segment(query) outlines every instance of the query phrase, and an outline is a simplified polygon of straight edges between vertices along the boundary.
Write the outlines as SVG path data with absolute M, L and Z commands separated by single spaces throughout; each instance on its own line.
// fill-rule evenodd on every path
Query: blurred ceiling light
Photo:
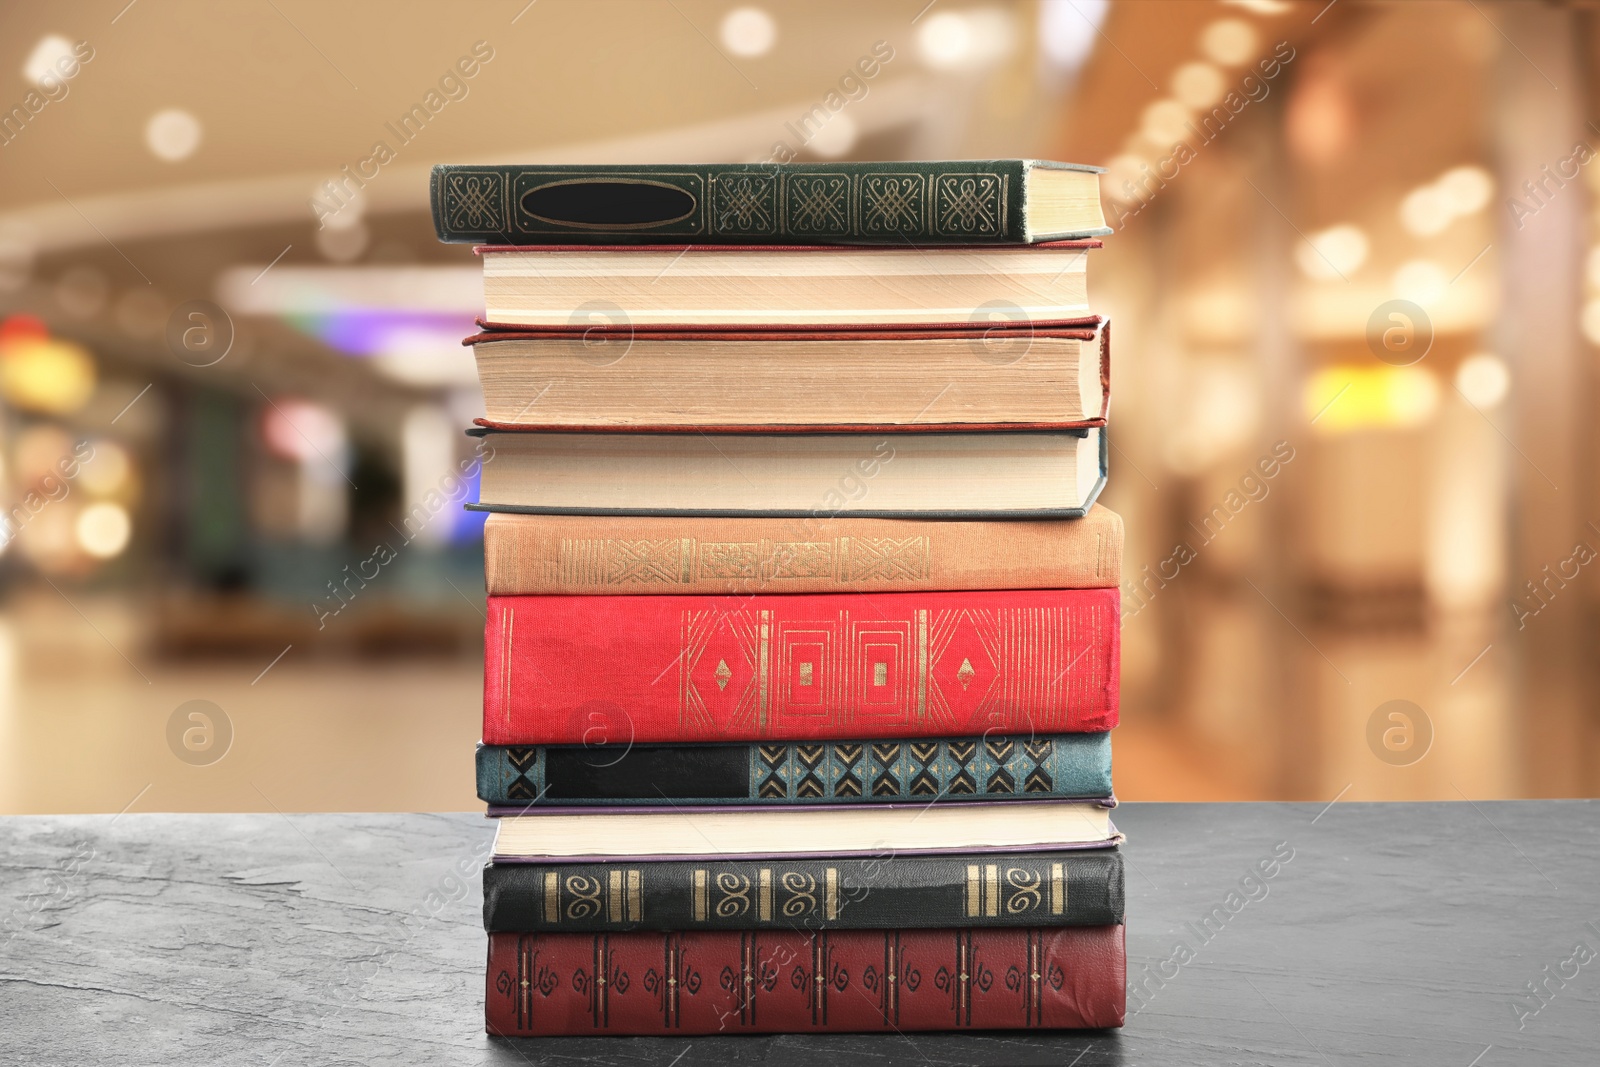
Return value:
M 1229 18 L 1214 21 L 1204 28 L 1200 37 L 1201 51 L 1211 60 L 1224 66 L 1238 66 L 1251 58 L 1257 47 L 1257 34 L 1250 24 L 1239 19 Z
M 1399 214 L 1403 227 L 1410 233 L 1417 236 L 1432 236 L 1446 229 L 1455 216 L 1447 199 L 1436 185 L 1424 185 L 1412 190 L 1401 202 Z
M 1447 171 L 1437 181 L 1413 189 L 1400 204 L 1400 216 L 1403 226 L 1411 233 L 1418 236 L 1431 236 L 1443 231 L 1458 217 L 1475 213 L 1486 207 L 1493 193 L 1493 180 L 1483 168 L 1473 165 L 1463 165 Z
M 414 407 L 407 412 L 401 425 L 402 507 L 407 536 L 425 546 L 437 546 L 446 542 L 456 507 L 441 507 L 429 514 L 428 502 L 453 495 L 450 488 L 459 488 L 460 475 L 456 467 L 456 454 L 460 433 L 459 426 L 442 406 L 426 404 Z
M 986 7 L 936 13 L 922 21 L 918 28 L 917 41 L 920 56 L 925 65 L 938 70 L 977 69 L 993 65 L 1009 56 L 1015 47 L 1016 29 L 1012 15 L 1003 9 Z
M 359 258 L 366 249 L 370 239 L 370 230 L 357 219 L 354 225 L 326 226 L 315 231 L 315 242 L 318 249 L 326 258 L 338 263 L 347 263 Z M 334 216 L 329 216 L 330 224 Z
M 1244 279 L 1230 278 L 1194 288 L 1182 294 L 1178 301 L 1179 317 L 1186 341 L 1195 346 L 1228 347 L 1248 345 L 1259 327 L 1260 312 L 1255 296 Z
M 1600 244 L 1589 249 L 1585 265 L 1585 276 L 1588 287 L 1594 290 L 1600 290 Z
M 1041 50 L 1047 61 L 1058 67 L 1070 70 L 1078 69 L 1092 52 L 1098 38 L 1099 30 L 1109 9 L 1109 0 L 1044 0 L 1039 9 L 1039 41 Z
M 1258 15 L 1278 15 L 1291 10 L 1292 5 L 1286 0 L 1221 0 L 1222 5 L 1237 7 Z
M 1168 149 L 1189 132 L 1187 125 L 1191 117 L 1191 112 L 1176 100 L 1160 99 L 1148 105 L 1141 114 L 1141 134 L 1151 141 Z
M 742 57 L 758 57 L 770 51 L 776 42 L 777 28 L 775 21 L 769 13 L 757 7 L 739 7 L 728 12 L 721 22 L 719 35 L 723 44 L 730 52 Z
M 449 266 L 339 267 L 280 265 L 263 274 L 264 262 L 225 269 L 218 278 L 216 300 L 231 311 L 244 314 L 308 314 L 356 309 L 381 309 L 414 312 L 467 312 L 469 319 L 480 312 L 483 299 L 482 268 Z
M 1180 66 L 1175 72 L 1170 83 L 1173 93 L 1184 106 L 1196 110 L 1210 107 L 1222 98 L 1225 90 L 1225 83 L 1221 72 L 1213 65 L 1202 62 L 1191 62 Z
M 1346 279 L 1361 267 L 1368 255 L 1369 241 L 1363 230 L 1351 224 L 1340 224 L 1314 234 L 1296 246 L 1295 255 L 1298 266 L 1305 275 L 1316 280 Z
M 1130 193 L 1130 185 L 1135 186 L 1143 172 L 1142 168 L 1147 165 L 1147 161 L 1138 155 L 1130 153 L 1124 153 L 1112 158 L 1106 165 L 1104 180 L 1108 184 L 1107 194 L 1119 203 L 1127 203 L 1136 198 L 1136 189 Z
M 16 539 L 23 554 L 38 568 L 48 573 L 66 573 L 81 568 L 82 560 L 80 549 L 76 546 L 75 521 L 78 509 L 74 500 L 68 497 L 38 512 L 19 531 Z
M 116 443 L 108 440 L 101 439 L 92 442 L 93 453 L 90 459 L 80 465 L 78 484 L 92 495 L 108 496 L 117 493 L 128 485 L 132 469 L 132 463 L 126 450 Z
M 1592 345 L 1600 346 L 1600 297 L 1586 302 L 1581 314 L 1581 328 L 1585 337 Z
M 473 386 L 478 382 L 476 364 L 471 351 L 458 343 L 451 345 L 442 341 L 430 347 L 403 348 L 378 354 L 372 361 L 373 368 L 388 378 L 414 387 L 429 389 Z
M 92 397 L 96 380 L 95 364 L 89 353 L 76 343 L 46 336 L 0 336 L 0 395 L 19 408 L 53 414 L 67 414 L 79 409 Z
M 73 440 L 67 432 L 55 424 L 37 424 L 19 432 L 14 445 L 14 459 L 15 477 L 19 488 L 31 488 L 48 476 L 60 477 L 62 462 L 73 459 Z
M 844 156 L 854 147 L 858 138 L 858 126 L 848 114 L 836 113 L 820 126 L 805 144 L 806 149 L 823 158 L 838 158 Z
M 1460 216 L 1476 213 L 1487 206 L 1493 194 L 1494 184 L 1492 178 L 1484 168 L 1474 165 L 1465 165 L 1453 168 L 1443 174 L 1436 184 L 1444 200 L 1455 215 Z
M 116 503 L 100 502 L 84 508 L 78 515 L 74 526 L 75 540 L 83 551 L 94 558 L 104 560 L 117 556 L 126 548 L 131 536 L 131 520 L 126 509 Z
M 272 453 L 282 458 L 308 464 L 324 462 L 340 466 L 346 440 L 344 424 L 339 415 L 325 406 L 303 399 L 284 397 L 271 401 L 263 411 L 261 426 L 263 441 Z
M 63 69 L 56 64 L 60 61 L 74 58 L 73 44 L 63 36 L 56 34 L 49 34 L 40 39 L 29 54 L 22 68 L 23 77 L 32 84 L 39 84 L 49 75 L 60 77 Z
M 1314 165 L 1323 165 L 1339 157 L 1354 137 L 1355 111 L 1347 79 L 1328 62 L 1317 64 L 1308 62 L 1307 68 L 1292 89 L 1287 105 L 1286 138 L 1292 154 L 1302 161 Z
M 1455 378 L 1455 386 L 1471 405 L 1481 409 L 1488 409 L 1497 406 L 1507 395 L 1510 385 L 1510 373 L 1504 361 L 1492 353 L 1480 352 L 1465 359 L 1458 368 Z
M 1163 446 L 1162 457 L 1165 464 L 1176 473 L 1191 477 L 1215 465 L 1248 443 L 1258 432 L 1261 415 L 1258 386 L 1246 363 L 1236 358 L 1203 357 L 1191 360 L 1184 373 L 1183 400 L 1176 424 Z
M 1318 433 L 1331 434 L 1371 428 L 1396 429 L 1412 428 L 1427 422 L 1438 408 L 1439 384 L 1431 372 L 1418 366 L 1397 367 L 1362 363 L 1327 366 L 1319 370 L 1307 381 L 1303 395 L 1303 411 Z
M 1449 284 L 1449 277 L 1442 266 L 1432 260 L 1416 259 L 1404 263 L 1394 274 L 1391 281 L 1393 295 L 1425 305 L 1433 302 L 1442 296 Z
M 93 266 L 80 265 L 63 272 L 55 285 L 55 295 L 57 303 L 72 316 L 85 318 L 97 315 L 106 308 L 109 298 L 110 286 L 104 273 Z
M 201 124 L 193 114 L 183 109 L 171 108 L 156 112 L 148 121 L 145 130 L 146 145 L 156 157 L 167 162 L 177 162 L 187 158 L 195 152 L 201 140 Z

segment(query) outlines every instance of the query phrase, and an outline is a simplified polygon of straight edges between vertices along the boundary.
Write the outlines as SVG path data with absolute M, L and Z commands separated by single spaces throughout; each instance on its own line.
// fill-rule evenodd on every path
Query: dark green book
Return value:
M 487 803 L 504 807 L 655 804 L 681 805 L 818 804 L 985 800 L 1007 797 L 1098 798 L 1112 793 L 1110 732 L 1035 736 L 992 735 L 982 738 L 801 742 L 563 746 L 480 746 L 477 752 L 478 797 Z
M 1109 234 L 1099 199 L 1099 168 L 1034 160 L 1011 159 L 924 162 L 772 163 L 629 166 L 439 165 L 431 173 L 431 200 L 436 231 L 440 241 L 494 245 L 697 244 L 813 245 L 844 244 L 939 245 L 1028 244 Z
M 489 864 L 483 872 L 484 926 L 488 932 L 616 932 L 633 930 L 884 929 L 1008 926 L 1104 926 L 1124 921 L 1124 866 L 1116 848 L 1047 851 L 760 860 L 654 861 L 565 864 L 521 863 Z

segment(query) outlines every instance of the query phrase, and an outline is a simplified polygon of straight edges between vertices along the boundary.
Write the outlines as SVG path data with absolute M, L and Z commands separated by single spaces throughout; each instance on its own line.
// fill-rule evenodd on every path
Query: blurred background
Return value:
M 1600 326 L 1600 250 L 1591 219 L 1600 187 L 1600 11 L 1588 3 L 1139 0 L 721 2 L 706 0 L 327 5 L 291 0 L 242 5 L 115 0 L 75 5 L 9 5 L 0 16 L 0 631 L 0 811 L 474 809 L 469 771 L 481 700 L 481 524 L 458 506 L 476 488 L 449 480 L 480 404 L 466 336 L 482 299 L 475 257 L 433 240 L 425 177 L 434 162 L 598 162 L 1038 156 L 1100 165 L 1113 234 L 1090 264 L 1091 302 L 1115 320 L 1112 480 L 1104 500 L 1128 520 L 1123 716 L 1115 774 L 1124 799 L 1374 799 L 1597 795 L 1600 728 L 1593 655 L 1600 542 L 1593 419 Z

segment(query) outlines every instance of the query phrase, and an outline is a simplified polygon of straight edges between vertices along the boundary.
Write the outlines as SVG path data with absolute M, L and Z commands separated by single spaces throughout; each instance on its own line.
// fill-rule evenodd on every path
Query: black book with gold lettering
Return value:
M 611 932 L 635 930 L 888 929 L 1011 926 L 1102 926 L 1124 921 L 1124 865 L 1118 849 L 1096 849 L 1045 852 L 911 855 L 755 860 L 663 861 L 563 864 L 491 864 L 484 869 L 484 924 L 488 932 Z

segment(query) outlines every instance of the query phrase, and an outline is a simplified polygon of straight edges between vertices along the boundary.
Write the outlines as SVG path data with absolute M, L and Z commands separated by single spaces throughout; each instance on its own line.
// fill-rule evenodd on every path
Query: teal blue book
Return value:
M 1112 795 L 1110 732 L 1037 736 L 989 736 L 985 738 L 718 744 L 551 746 L 480 746 L 477 752 L 478 797 L 495 806 L 672 804 L 677 805 L 847 803 L 984 800 L 1005 798 L 1100 798 Z
M 773 245 L 880 244 L 899 245 L 1016 245 L 1108 235 L 1099 194 L 1100 168 L 1036 160 L 991 159 L 926 162 L 776 163 L 653 165 L 438 165 L 432 171 L 430 193 L 435 230 L 440 241 L 486 245 L 736 244 Z

